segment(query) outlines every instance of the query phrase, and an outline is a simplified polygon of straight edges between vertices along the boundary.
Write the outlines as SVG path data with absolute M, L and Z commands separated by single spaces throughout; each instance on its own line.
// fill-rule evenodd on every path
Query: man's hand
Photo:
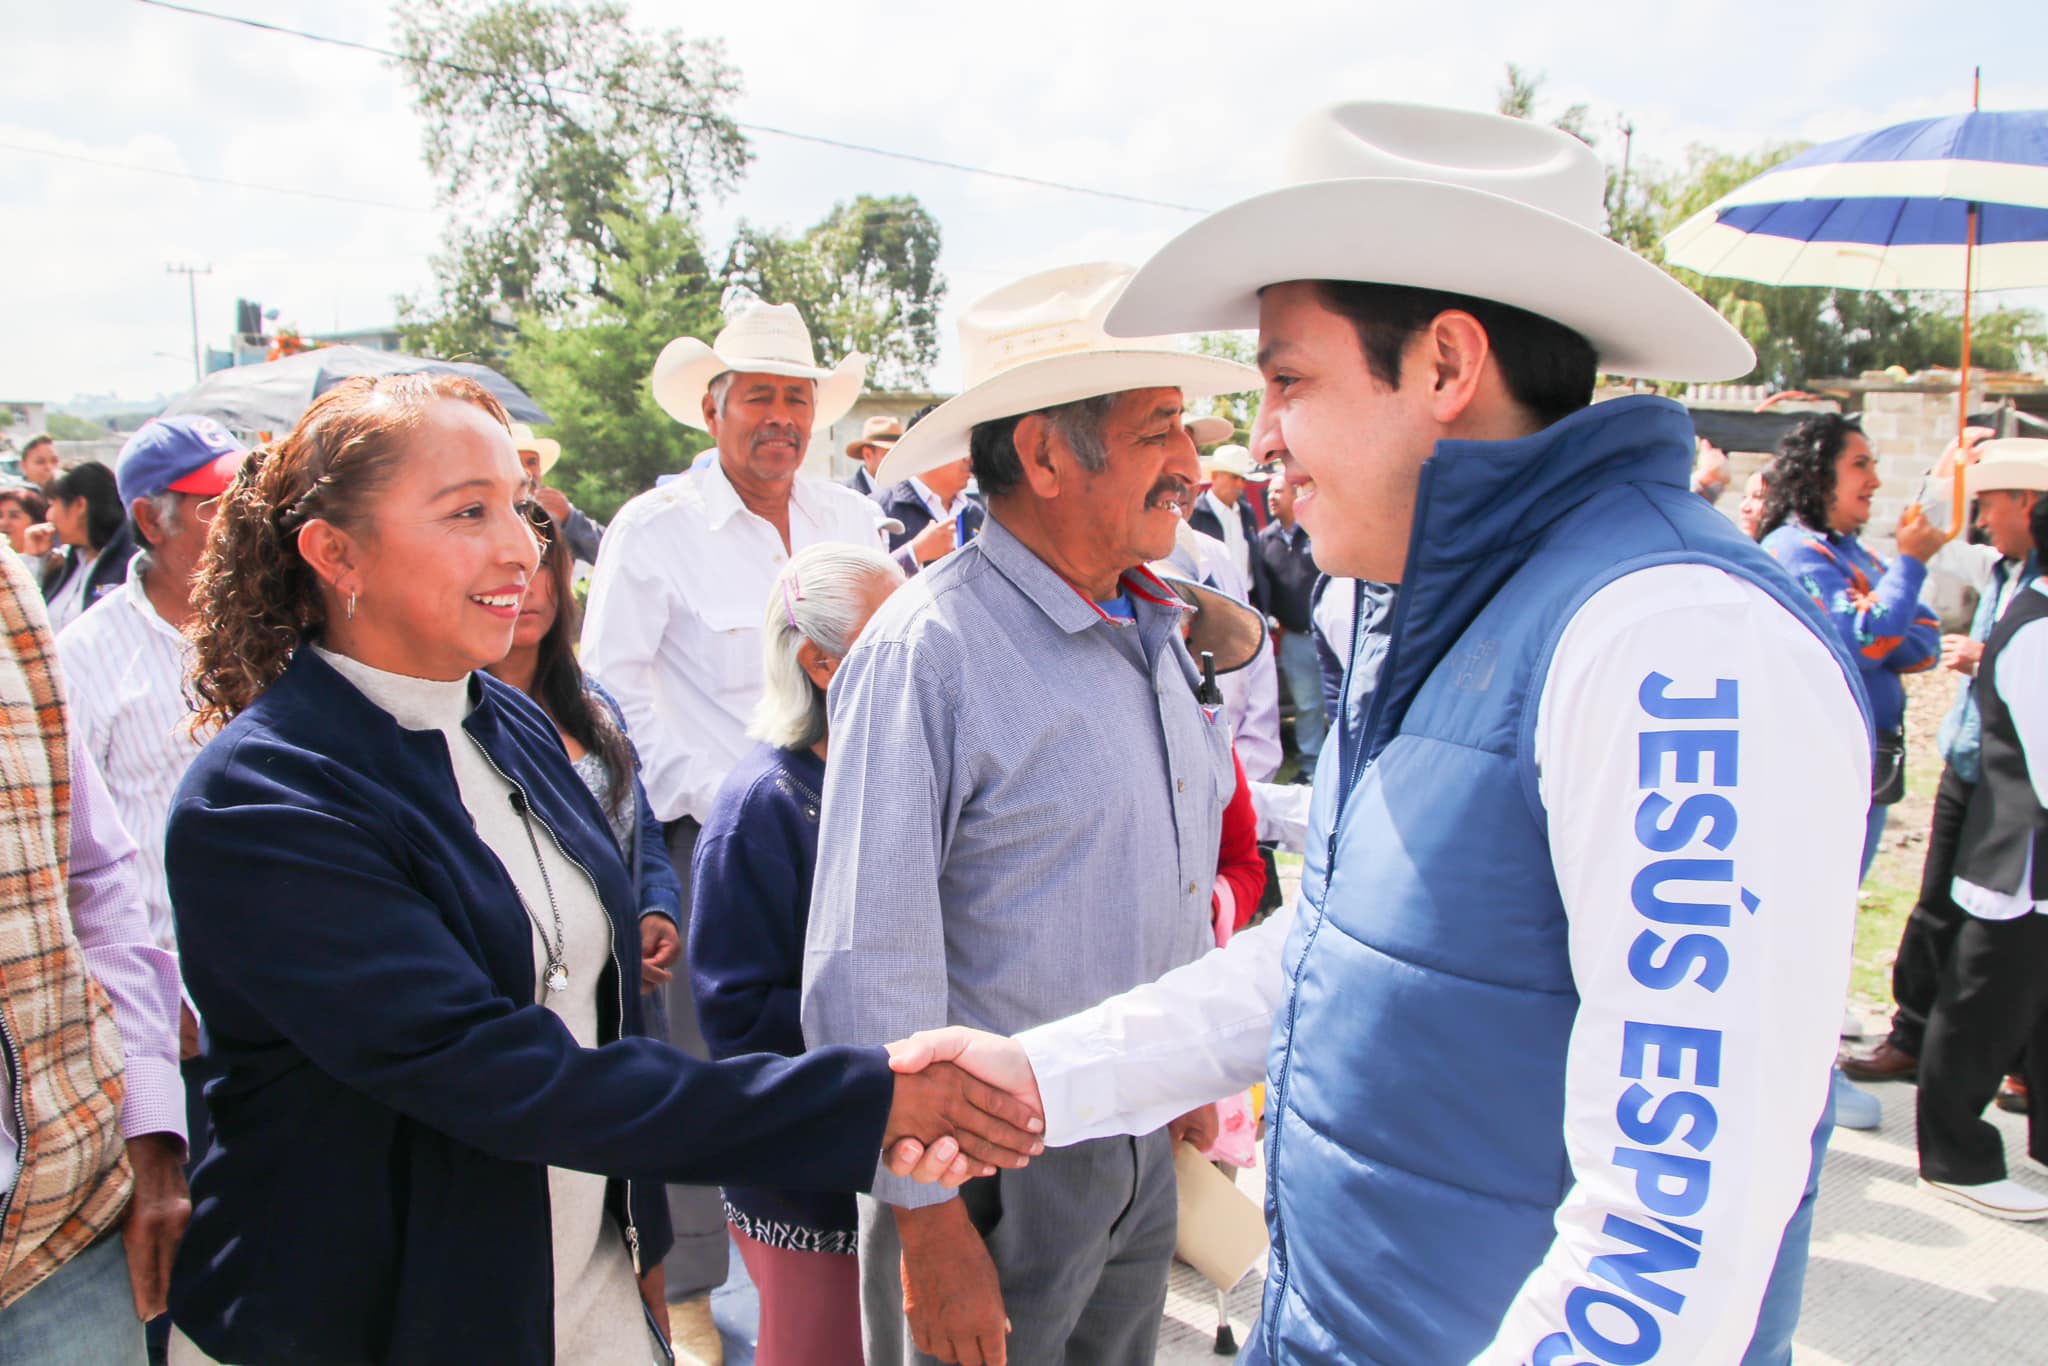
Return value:
M 1167 1129 L 1169 1137 L 1175 1148 L 1184 1143 L 1191 1145 L 1198 1151 L 1205 1151 L 1215 1144 L 1220 1134 L 1220 1121 L 1216 1105 L 1211 1103 L 1196 1108 L 1169 1122 Z
M 571 506 L 566 496 L 558 489 L 547 486 L 541 486 L 535 490 L 534 498 L 558 525 L 565 527 L 571 513 Z
M 919 565 L 929 564 L 949 553 L 956 548 L 956 526 L 953 517 L 935 520 L 909 542 L 914 557 Z
M 1927 518 L 1918 505 L 1907 506 L 1895 533 L 1895 543 L 1901 555 L 1924 562 L 1931 558 L 1951 538 L 1947 529 L 1935 525 Z
M 663 1342 L 673 1347 L 670 1331 L 668 1311 L 665 1296 L 665 1269 L 662 1263 L 657 1262 L 638 1278 L 640 1296 L 650 1312 L 652 1321 Z
M 995 1167 L 1021 1168 L 1045 1146 L 1036 1136 L 1043 1132 L 1043 1121 L 1034 1104 L 979 1080 L 955 1063 L 937 1059 L 932 1045 L 921 1035 L 889 1046 L 891 1066 L 897 1073 L 895 1093 L 884 1136 L 884 1149 L 891 1152 L 891 1169 L 901 1175 L 914 1174 L 896 1164 L 901 1155 L 893 1150 L 906 1139 L 930 1147 L 949 1137 L 957 1140 L 960 1151 L 974 1168 L 968 1175 L 992 1175 Z
M 1934 466 L 1929 477 L 1937 481 L 1952 479 L 1956 462 L 1960 459 L 1965 467 L 1974 464 L 1980 454 L 1978 447 L 1981 442 L 1995 436 L 1995 430 L 1986 427 L 1966 426 L 1962 440 L 1950 442 Z
M 1944 667 L 1967 676 L 1974 676 L 1980 663 L 1985 644 L 1964 635 L 1943 635 L 1941 642 L 1941 662 Z
M 128 1139 L 126 1149 L 134 1174 L 134 1189 L 121 1231 L 137 1319 L 146 1322 L 166 1312 L 168 1285 L 176 1249 L 192 1213 L 184 1171 L 185 1146 L 175 1135 L 159 1133 Z
M 668 968 L 681 957 L 680 935 L 673 921 L 660 912 L 647 912 L 641 917 L 640 924 L 642 954 L 641 989 L 646 992 L 669 982 L 674 975 Z
M 199 1025 L 189 1006 L 181 1000 L 179 1010 L 179 1026 L 180 1062 L 190 1061 L 201 1053 L 201 1038 Z
M 998 1277 L 984 1242 L 972 1224 L 960 1200 L 922 1209 L 893 1210 L 902 1248 L 901 1264 L 905 1312 L 917 1350 L 961 1366 L 1006 1366 L 1009 1322 L 1005 1315 Z
M 1024 1103 L 1035 1116 L 1043 1117 L 1043 1108 L 1033 1071 L 1023 1048 L 1010 1038 L 964 1027 L 954 1026 L 921 1032 L 890 1046 L 891 1067 L 900 1073 L 918 1072 L 936 1062 L 950 1062 Z M 888 1153 L 888 1169 L 897 1175 L 928 1182 L 938 1180 L 923 1144 L 913 1138 L 902 1139 Z M 944 1179 L 946 1184 L 957 1187 L 959 1180 Z M 968 1176 L 987 1174 L 976 1170 Z

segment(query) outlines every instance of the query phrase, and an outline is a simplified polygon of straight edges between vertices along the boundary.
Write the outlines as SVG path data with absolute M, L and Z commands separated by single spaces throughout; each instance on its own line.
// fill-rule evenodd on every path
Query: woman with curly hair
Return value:
M 403 375 L 346 380 L 315 403 L 283 443 L 252 455 L 222 499 L 196 582 L 194 637 L 201 724 L 223 726 L 187 772 L 168 823 L 166 863 L 187 987 L 208 1029 L 214 1147 L 193 1175 L 195 1213 L 172 1273 L 173 1362 L 363 1362 L 648 1363 L 658 1351 L 635 1271 L 658 1260 L 669 1235 L 653 1182 L 781 1182 L 839 1189 L 869 1185 L 882 1147 L 906 1137 L 929 1141 L 918 1175 L 957 1181 L 1032 1151 L 1024 1107 L 952 1071 L 895 1075 L 885 1049 L 844 1048 L 706 1064 L 638 1032 L 639 905 L 625 860 L 548 717 L 523 694 L 480 671 L 507 654 L 539 556 L 504 410 L 486 389 L 456 376 Z

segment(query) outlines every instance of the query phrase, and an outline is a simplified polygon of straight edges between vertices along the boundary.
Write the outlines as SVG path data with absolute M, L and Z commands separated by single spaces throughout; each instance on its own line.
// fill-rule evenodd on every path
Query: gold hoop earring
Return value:
M 351 591 L 346 604 L 346 618 L 351 622 L 355 615 L 357 596 L 356 591 Z

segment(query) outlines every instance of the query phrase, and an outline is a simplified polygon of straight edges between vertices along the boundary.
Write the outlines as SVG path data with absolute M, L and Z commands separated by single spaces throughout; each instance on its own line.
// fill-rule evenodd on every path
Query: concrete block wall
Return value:
M 1923 478 L 1954 438 L 1956 430 L 1956 399 L 1954 393 L 1926 392 L 1870 392 L 1863 397 L 1862 425 L 1876 453 L 1882 484 L 1874 502 L 1872 519 L 1863 539 L 1887 559 L 1894 553 L 1891 534 L 1904 510 L 1920 491 Z M 1982 405 L 1981 394 L 1973 394 L 1973 406 Z

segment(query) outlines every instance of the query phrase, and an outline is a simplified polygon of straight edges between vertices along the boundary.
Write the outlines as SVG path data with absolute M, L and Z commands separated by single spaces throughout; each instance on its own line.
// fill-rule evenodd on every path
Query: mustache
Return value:
M 1169 475 L 1159 480 L 1148 493 L 1146 501 L 1148 507 L 1167 501 L 1185 502 L 1188 494 L 1192 491 L 1193 485 L 1183 477 L 1176 475 Z
M 750 445 L 756 447 L 768 441 L 787 441 L 800 446 L 804 444 L 801 430 L 793 424 L 769 423 L 756 430 L 750 440 Z

